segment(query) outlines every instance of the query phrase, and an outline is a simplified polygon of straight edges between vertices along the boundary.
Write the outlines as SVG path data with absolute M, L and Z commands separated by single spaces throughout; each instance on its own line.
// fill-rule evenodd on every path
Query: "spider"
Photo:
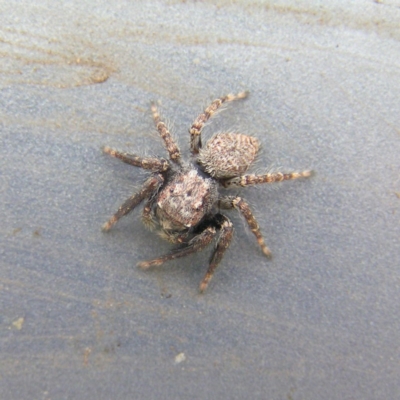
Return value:
M 216 238 L 216 244 L 211 256 L 208 269 L 200 285 L 200 292 L 204 292 L 213 276 L 215 269 L 220 263 L 233 238 L 234 229 L 231 220 L 220 211 L 234 209 L 242 214 L 255 237 L 264 255 L 270 257 L 271 253 L 265 243 L 258 224 L 248 204 L 242 197 L 222 194 L 219 188 L 239 188 L 264 183 L 271 183 L 311 176 L 311 171 L 284 173 L 278 172 L 259 175 L 245 173 L 256 158 L 261 143 L 254 137 L 240 133 L 224 132 L 215 134 L 203 147 L 201 137 L 203 127 L 213 114 L 225 103 L 247 97 L 247 91 L 235 95 L 231 94 L 214 100 L 194 121 L 190 129 L 190 149 L 192 156 L 190 163 L 182 160 L 180 150 L 171 135 L 165 123 L 161 121 L 156 105 L 152 104 L 151 109 L 157 129 L 169 154 L 169 159 L 157 157 L 142 157 L 138 155 L 120 152 L 105 146 L 103 152 L 128 164 L 152 171 L 150 175 L 139 191 L 127 199 L 118 210 L 103 226 L 103 231 L 107 231 L 122 217 L 128 214 L 143 201 L 142 221 L 150 229 L 157 230 L 161 237 L 179 246 L 171 252 L 156 258 L 138 263 L 138 267 L 145 269 L 162 264 L 167 261 L 186 256 L 203 250 Z

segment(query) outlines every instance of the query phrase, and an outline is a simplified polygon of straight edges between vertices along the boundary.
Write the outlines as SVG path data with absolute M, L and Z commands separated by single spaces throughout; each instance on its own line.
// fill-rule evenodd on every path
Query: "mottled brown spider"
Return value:
M 202 148 L 201 136 L 202 128 L 212 115 L 225 103 L 247 97 L 247 91 L 236 95 L 230 94 L 215 100 L 196 118 L 190 129 L 190 149 L 193 157 L 189 163 L 182 160 L 179 148 L 175 142 L 165 124 L 161 121 L 155 103 L 151 107 L 153 117 L 158 131 L 169 154 L 169 159 L 154 157 L 145 158 L 134 154 L 123 153 L 105 146 L 104 152 L 128 164 L 150 170 L 151 174 L 140 190 L 125 201 L 114 215 L 103 226 L 103 231 L 107 231 L 122 217 L 130 212 L 143 201 L 145 201 L 141 219 L 148 228 L 157 230 L 161 237 L 180 246 L 169 253 L 154 259 L 140 262 L 138 266 L 143 269 L 162 264 L 166 261 L 186 256 L 202 250 L 216 238 L 216 245 L 213 251 L 206 274 L 200 285 L 200 293 L 205 290 L 231 242 L 234 230 L 232 223 L 220 210 L 236 209 L 243 215 L 255 237 L 264 254 L 269 257 L 271 253 L 265 244 L 257 222 L 245 200 L 238 196 L 228 196 L 220 193 L 220 188 L 236 188 L 263 183 L 271 183 L 311 176 L 311 171 L 284 173 L 268 173 L 261 175 L 245 174 L 253 162 L 259 150 L 260 144 L 256 138 L 244 134 L 227 132 L 215 134 Z

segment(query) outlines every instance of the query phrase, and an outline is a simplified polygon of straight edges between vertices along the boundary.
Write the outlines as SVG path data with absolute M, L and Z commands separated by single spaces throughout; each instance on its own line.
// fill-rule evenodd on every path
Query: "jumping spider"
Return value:
M 208 270 L 200 285 L 200 293 L 205 290 L 231 242 L 234 230 L 232 223 L 220 210 L 236 209 L 243 215 L 255 237 L 264 254 L 269 257 L 271 253 L 265 244 L 257 222 L 245 200 L 238 196 L 229 196 L 220 194 L 220 188 L 236 188 L 263 183 L 271 183 L 311 176 L 311 171 L 284 173 L 268 173 L 261 175 L 245 174 L 257 155 L 260 145 L 256 138 L 244 134 L 227 132 L 217 133 L 202 147 L 201 136 L 202 128 L 212 115 L 225 103 L 247 97 L 247 91 L 236 95 L 230 94 L 215 100 L 196 118 L 190 129 L 190 150 L 192 154 L 192 162 L 183 162 L 180 151 L 165 124 L 161 121 L 155 103 L 151 107 L 153 117 L 158 131 L 169 154 L 169 160 L 157 157 L 143 157 L 133 154 L 124 153 L 105 147 L 104 152 L 128 164 L 150 170 L 151 174 L 140 190 L 125 201 L 118 210 L 103 226 L 103 231 L 107 231 L 122 217 L 130 212 L 143 201 L 145 201 L 141 219 L 148 228 L 157 230 L 161 237 L 180 246 L 169 253 L 154 259 L 140 262 L 138 266 L 143 269 L 162 264 L 166 261 L 186 256 L 202 250 L 216 238 L 216 245 L 209 263 Z

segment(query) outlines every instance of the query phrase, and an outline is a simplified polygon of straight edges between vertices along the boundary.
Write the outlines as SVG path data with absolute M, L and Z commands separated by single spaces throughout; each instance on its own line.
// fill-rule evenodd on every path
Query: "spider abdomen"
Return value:
M 258 152 L 260 145 L 258 139 L 248 135 L 237 133 L 218 133 L 212 137 L 200 151 L 198 159 L 198 163 L 203 167 L 206 172 L 216 179 L 225 179 L 239 176 L 246 172 L 249 167 L 253 162 Z

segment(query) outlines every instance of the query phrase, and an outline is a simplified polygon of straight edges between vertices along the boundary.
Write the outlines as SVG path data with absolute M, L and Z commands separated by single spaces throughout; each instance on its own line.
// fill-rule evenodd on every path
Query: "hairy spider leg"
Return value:
M 306 178 L 312 176 L 312 171 L 308 170 L 300 172 L 283 173 L 279 172 L 275 173 L 269 173 L 261 175 L 249 174 L 244 175 L 221 181 L 220 183 L 227 188 L 231 188 L 244 187 L 258 184 L 279 182 L 287 180 L 291 180 L 301 178 Z
M 220 234 L 216 244 L 216 246 L 211 258 L 208 269 L 200 285 L 199 289 L 202 294 L 208 286 L 208 285 L 214 274 L 215 270 L 221 261 L 225 252 L 228 248 L 231 242 L 233 237 L 234 229 L 231 221 L 225 215 L 220 214 L 218 215 L 224 219 L 220 227 Z
M 196 118 L 191 127 L 189 131 L 190 135 L 190 145 L 192 154 L 198 154 L 199 150 L 202 146 L 201 139 L 201 133 L 203 128 L 205 124 L 211 117 L 223 104 L 223 103 L 245 98 L 249 95 L 247 91 L 246 92 L 242 92 L 235 95 L 233 94 L 229 94 L 220 98 L 216 99 Z
M 147 269 L 153 266 L 158 266 L 167 261 L 186 256 L 201 251 L 208 246 L 215 237 L 218 229 L 220 233 L 217 241 L 216 246 L 211 258 L 207 272 L 200 285 L 200 292 L 204 292 L 213 275 L 216 268 L 222 259 L 224 254 L 231 242 L 234 230 L 231 221 L 226 217 L 221 214 L 218 214 L 208 221 L 204 230 L 182 247 L 167 254 L 154 259 L 145 261 L 138 263 L 138 268 Z
M 155 192 L 160 188 L 164 181 L 163 175 L 159 174 L 153 174 L 143 185 L 140 191 L 136 193 L 130 197 L 121 205 L 116 213 L 103 225 L 102 230 L 106 231 L 110 230 L 113 225 L 122 217 L 126 215 L 130 212 L 146 198 L 151 196 L 151 194 Z
M 158 266 L 163 264 L 164 262 L 178 258 L 184 257 L 189 255 L 200 251 L 207 247 L 216 235 L 216 228 L 213 226 L 208 226 L 198 235 L 193 238 L 188 242 L 183 245 L 183 246 L 157 258 L 145 261 L 140 262 L 136 265 L 142 269 L 147 269 L 153 266 Z
M 267 257 L 271 257 L 271 252 L 266 245 L 263 237 L 261 233 L 260 228 L 257 221 L 252 212 L 247 202 L 240 197 L 230 196 L 226 196 L 220 198 L 218 202 L 219 207 L 223 209 L 230 209 L 234 208 L 242 214 L 255 237 L 259 246 L 260 246 L 263 252 Z
M 158 131 L 160 135 L 164 142 L 166 148 L 172 161 L 177 164 L 180 164 L 180 150 L 178 146 L 175 142 L 165 123 L 160 120 L 160 116 L 157 109 L 155 103 L 151 103 L 151 108 L 152 114 Z
M 146 158 L 133 154 L 118 151 L 107 146 L 103 147 L 103 152 L 121 160 L 122 161 L 127 164 L 145 169 L 151 170 L 155 172 L 162 172 L 167 170 L 171 167 L 169 163 L 165 158 L 150 157 Z
M 154 230 L 155 229 L 157 225 L 157 221 L 155 219 L 153 215 L 153 205 L 155 200 L 153 196 L 151 196 L 146 202 L 143 208 L 142 215 L 142 221 L 145 226 L 150 230 Z

